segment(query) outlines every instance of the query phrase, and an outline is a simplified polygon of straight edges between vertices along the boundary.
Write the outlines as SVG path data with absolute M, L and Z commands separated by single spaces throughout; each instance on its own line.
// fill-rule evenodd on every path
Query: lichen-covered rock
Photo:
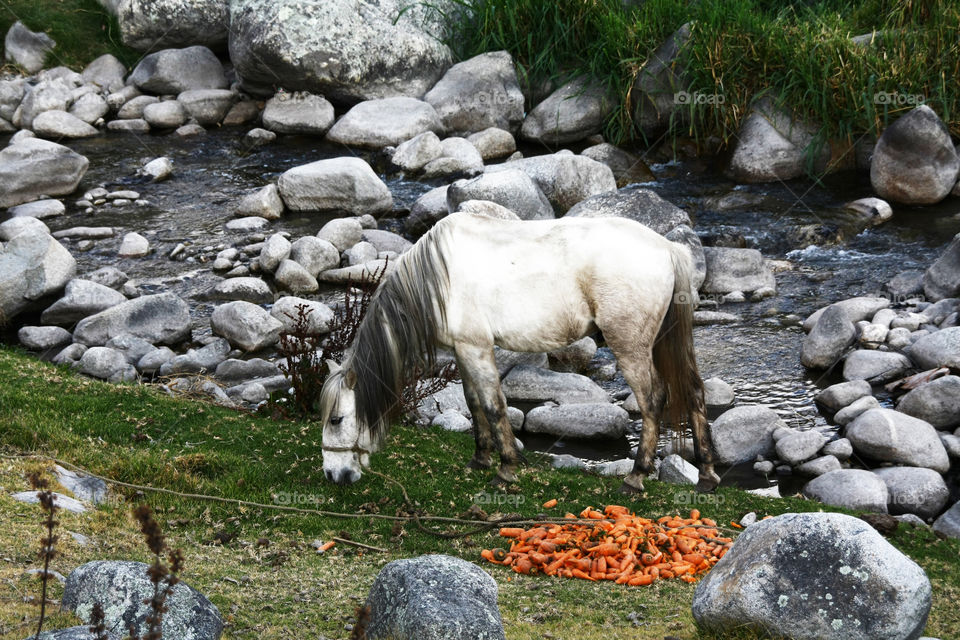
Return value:
M 528 365 L 519 365 L 511 368 L 502 381 L 503 392 L 508 400 L 524 402 L 539 402 L 552 401 L 560 404 L 583 403 L 607 403 L 609 399 L 606 392 L 588 377 L 573 373 L 559 373 Z
M 202 45 L 215 49 L 221 49 L 226 45 L 229 22 L 229 0 L 100 0 L 118 19 L 123 44 L 140 51 L 148 51 L 166 47 L 184 47 L 192 45 Z
M 72 255 L 55 239 L 44 233 L 21 233 L 0 246 L 0 324 L 7 322 L 23 311 L 35 306 L 45 298 L 61 290 L 76 272 L 76 262 Z
M 487 167 L 486 171 L 490 172 L 517 169 L 525 173 L 534 180 L 558 212 L 565 213 L 576 204 L 589 197 L 597 194 L 616 190 L 616 181 L 609 167 L 584 156 L 577 156 L 567 152 L 558 153 L 522 159 Z
M 495 581 L 477 566 L 463 560 L 444 555 L 429 555 L 416 558 L 391 561 L 379 572 L 365 603 L 370 609 L 370 622 L 365 633 L 372 640 L 383 638 L 429 640 L 496 640 L 505 638 L 497 602 L 497 586 Z
M 139 636 L 147 632 L 145 621 L 150 609 L 146 603 L 152 595 L 154 588 L 147 573 L 148 565 L 140 562 L 116 561 L 93 561 L 75 568 L 67 578 L 62 599 L 62 606 L 89 623 L 94 604 L 101 603 L 105 617 L 104 623 L 112 640 L 118 640 L 127 635 L 131 624 Z M 223 628 L 223 621 L 218 610 L 205 596 L 182 581 L 174 586 L 166 602 L 167 609 L 162 620 L 162 637 L 188 640 L 218 640 Z
M 746 529 L 728 552 L 699 583 L 694 594 L 692 609 L 695 620 L 706 629 L 727 630 L 733 628 L 800 640 L 890 640 L 920 637 L 931 606 L 931 585 L 922 568 L 891 545 L 866 522 L 850 516 L 831 513 L 788 514 L 760 521 Z
M 532 433 L 542 433 L 562 438 L 592 439 L 597 438 L 618 439 L 623 437 L 629 424 L 629 415 L 623 408 L 609 403 L 575 403 L 555 406 L 542 406 L 531 409 L 526 415 L 525 428 Z
M 214 53 L 204 46 L 192 46 L 182 49 L 166 49 L 148 55 L 142 59 L 127 80 L 141 90 L 159 95 L 168 94 L 179 94 L 185 91 L 200 89 L 224 89 L 229 85 L 222 65 Z
M 947 472 L 950 466 L 948 455 L 935 429 L 927 422 L 890 409 L 880 408 L 866 411 L 847 426 L 846 435 L 857 453 L 875 460 L 905 465 L 929 468 L 941 473 Z
M 410 97 L 393 97 L 381 99 L 364 101 L 354 106 L 331 127 L 327 135 L 329 141 L 344 145 L 375 149 L 380 149 L 387 146 L 394 146 L 425 132 L 444 133 L 444 127 L 433 107 L 427 103 Z
M 0 153 L 0 207 L 10 207 L 37 199 L 42 196 L 65 195 L 74 192 L 89 166 L 89 160 L 65 146 L 49 141 L 36 138 L 26 138 L 4 148 Z
M 140 337 L 154 344 L 175 344 L 190 336 L 190 318 L 188 305 L 181 298 L 171 293 L 144 296 L 127 301 L 85 318 L 79 322 L 74 333 L 74 340 L 88 346 L 102 345 L 115 336 L 125 333 Z

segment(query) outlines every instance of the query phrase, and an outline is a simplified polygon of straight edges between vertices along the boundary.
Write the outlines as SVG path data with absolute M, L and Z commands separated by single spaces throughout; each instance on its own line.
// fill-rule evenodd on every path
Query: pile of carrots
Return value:
M 529 575 L 540 574 L 597 581 L 610 579 L 618 584 L 640 586 L 652 584 L 657 579 L 678 578 L 687 582 L 696 582 L 696 576 L 706 572 L 725 554 L 732 544 L 732 538 L 720 536 L 715 520 L 703 518 L 697 509 L 690 511 L 690 517 L 668 516 L 653 520 L 636 516 L 623 506 L 609 505 L 602 512 L 589 507 L 580 512 L 579 519 L 597 521 L 593 523 L 546 524 L 528 529 L 507 527 L 500 529 L 500 535 L 511 540 L 510 549 L 484 549 L 480 555 L 489 562 L 511 567 L 515 572 Z M 577 520 L 577 516 L 568 512 L 563 519 Z

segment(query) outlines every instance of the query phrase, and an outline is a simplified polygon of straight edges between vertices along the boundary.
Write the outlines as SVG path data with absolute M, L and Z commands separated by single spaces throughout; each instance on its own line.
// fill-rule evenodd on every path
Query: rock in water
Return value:
M 270 95 L 279 78 L 288 90 L 305 90 L 324 95 L 336 103 L 355 103 L 359 101 L 394 96 L 421 96 L 433 86 L 452 62 L 451 50 L 443 43 L 445 28 L 444 14 L 456 10 L 454 3 L 444 0 L 438 3 L 402 3 L 386 0 L 373 0 L 359 5 L 351 0 L 329 0 L 306 3 L 296 0 L 233 0 L 230 9 L 229 52 L 244 89 L 258 95 Z
M 0 325 L 5 324 L 21 312 L 33 307 L 44 298 L 58 292 L 72 278 L 76 270 L 76 261 L 64 247 L 48 234 L 21 233 L 5 244 L 0 245 Z
M 182 49 L 165 49 L 144 57 L 130 75 L 128 82 L 133 83 L 138 89 L 159 95 L 174 94 L 196 89 L 224 89 L 229 85 L 222 65 L 213 52 L 203 46 L 192 46 Z
M 750 629 L 759 633 L 801 640 L 889 640 L 920 637 L 931 606 L 931 584 L 922 569 L 890 544 L 867 523 L 847 515 L 828 513 L 787 514 L 758 522 L 741 534 L 732 548 L 697 585 L 693 601 L 693 615 L 699 625 L 713 630 Z
M 776 287 L 775 277 L 772 270 L 764 260 L 762 254 L 756 249 L 721 247 L 704 247 L 704 253 L 706 264 L 706 275 L 702 290 L 708 293 L 729 293 L 735 291 L 747 292 Z
M 960 168 L 960 161 L 947 128 L 934 111 L 928 105 L 921 105 L 902 116 L 882 133 L 877 143 L 872 156 L 870 172 L 872 186 L 881 197 L 905 204 L 934 204 L 944 199 L 955 185 Z
M 298 92 L 293 95 L 285 94 L 278 94 L 268 100 L 262 114 L 263 126 L 267 129 L 278 133 L 291 134 L 324 135 L 334 123 L 334 107 L 323 97 L 304 92 Z
M 34 200 L 41 196 L 53 196 L 69 194 L 76 190 L 89 165 L 88 159 L 66 147 L 52 142 L 35 138 L 26 138 L 14 144 L 9 145 L 0 152 L 0 207 L 6 208 Z
M 496 640 L 505 638 L 497 601 L 497 584 L 491 577 L 474 564 L 447 555 L 428 555 L 417 558 L 392 561 L 381 570 L 372 586 L 366 602 L 370 610 L 370 622 L 365 632 L 371 640 L 385 638 L 415 638 L 419 640 Z
M 286 206 L 293 211 L 344 211 L 357 215 L 368 213 L 381 213 L 391 209 L 393 200 L 389 189 L 365 161 L 353 156 L 318 161 L 290 169 L 281 175 L 278 181 L 279 192 Z
M 525 429 L 532 433 L 543 433 L 563 438 L 600 438 L 619 439 L 623 437 L 629 424 L 629 415 L 623 408 L 609 403 L 595 404 L 575 404 L 554 406 L 542 406 L 533 408 L 526 416 Z
M 616 191 L 616 180 L 611 169 L 605 165 L 583 156 L 576 156 L 571 153 L 558 152 L 553 154 L 539 156 L 512 161 L 487 167 L 487 172 L 517 169 L 525 173 L 534 180 L 558 212 L 565 213 L 576 204 L 589 197 L 597 194 Z
M 856 338 L 856 329 L 841 306 L 832 305 L 823 313 L 810 333 L 804 338 L 801 354 L 801 362 L 805 367 L 817 369 L 826 369 L 837 363 L 849 346 L 853 344 Z
M 327 136 L 329 141 L 350 146 L 378 149 L 388 146 L 394 146 L 425 132 L 443 133 L 444 127 L 433 107 L 427 103 L 413 98 L 403 97 L 394 97 L 362 102 L 353 107 L 332 126 Z
M 950 297 L 960 297 L 960 234 L 957 234 L 944 252 L 923 275 L 923 290 L 929 300 L 936 301 Z
M 753 460 L 759 455 L 767 456 L 774 451 L 774 441 L 772 435 L 775 430 L 786 425 L 772 409 L 763 405 L 736 407 L 725 412 L 716 419 L 710 427 L 717 459 L 720 464 L 730 465 Z
M 512 56 L 507 51 L 496 51 L 482 54 L 452 66 L 422 99 L 433 106 L 450 134 L 459 135 L 481 131 L 494 127 L 508 132 L 516 130 L 523 119 L 524 107 L 524 96 L 520 89 Z
M 461 203 L 470 200 L 487 200 L 499 204 L 516 213 L 520 218 L 525 220 L 554 219 L 553 209 L 546 197 L 532 179 L 522 171 L 513 170 L 485 173 L 475 178 L 457 181 L 450 185 L 447 191 L 447 203 L 449 211 L 456 211 Z
M 124 636 L 131 624 L 139 637 L 147 633 L 146 619 L 150 610 L 147 604 L 155 589 L 148 575 L 148 565 L 143 563 L 120 561 L 93 561 L 74 569 L 67 578 L 62 599 L 63 608 L 73 612 L 85 621 L 89 622 L 94 603 L 100 603 L 106 616 L 104 623 L 106 628 L 120 630 L 114 638 Z M 182 581 L 174 586 L 166 602 L 167 610 L 162 619 L 162 635 L 167 638 L 190 638 L 194 640 L 218 640 L 223 628 L 223 621 L 218 610 L 205 596 Z

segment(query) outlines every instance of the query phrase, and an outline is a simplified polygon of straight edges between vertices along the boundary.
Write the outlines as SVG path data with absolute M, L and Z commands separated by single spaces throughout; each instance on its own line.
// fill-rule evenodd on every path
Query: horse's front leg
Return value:
M 470 408 L 474 413 L 475 425 L 480 425 L 484 420 L 500 455 L 501 464 L 493 484 L 507 484 L 517 481 L 516 472 L 523 459 L 516 445 L 512 429 L 507 416 L 507 404 L 501 388 L 492 345 L 480 347 L 475 345 L 457 344 L 455 348 L 458 364 L 466 386 L 470 387 L 475 395 L 478 409 Z M 478 454 L 482 452 L 481 442 L 478 437 Z M 481 432 L 481 428 L 477 428 L 477 433 Z
M 464 365 L 458 361 L 458 367 L 461 373 L 464 395 L 472 415 L 473 431 L 476 446 L 474 454 L 467 467 L 477 469 L 487 469 L 492 466 L 493 440 L 493 435 L 481 403 L 465 371 Z

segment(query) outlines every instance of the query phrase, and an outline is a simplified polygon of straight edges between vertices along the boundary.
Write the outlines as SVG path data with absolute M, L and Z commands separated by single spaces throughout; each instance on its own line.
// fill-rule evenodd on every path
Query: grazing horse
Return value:
M 665 403 L 675 424 L 689 423 L 693 432 L 695 453 L 700 471 L 698 490 L 712 490 L 720 481 L 713 468 L 713 451 L 704 409 L 703 384 L 696 363 L 692 340 L 692 305 L 696 295 L 690 288 L 691 257 L 687 248 L 669 241 L 641 224 L 624 218 L 568 218 L 540 221 L 504 220 L 457 212 L 443 219 L 401 257 L 372 298 L 342 367 L 333 363 L 321 394 L 323 467 L 327 479 L 342 485 L 355 482 L 382 441 L 411 369 L 431 370 L 438 346 L 452 347 L 463 383 L 463 391 L 473 417 L 476 450 L 468 466 L 489 469 L 495 447 L 501 462 L 494 482 L 513 483 L 521 457 L 514 440 L 494 355 L 494 346 L 525 352 L 544 352 L 561 348 L 599 329 L 603 334 L 639 404 L 642 417 L 642 439 L 634 466 L 621 488 L 625 492 L 643 492 L 643 478 L 653 471 L 659 427 Z

